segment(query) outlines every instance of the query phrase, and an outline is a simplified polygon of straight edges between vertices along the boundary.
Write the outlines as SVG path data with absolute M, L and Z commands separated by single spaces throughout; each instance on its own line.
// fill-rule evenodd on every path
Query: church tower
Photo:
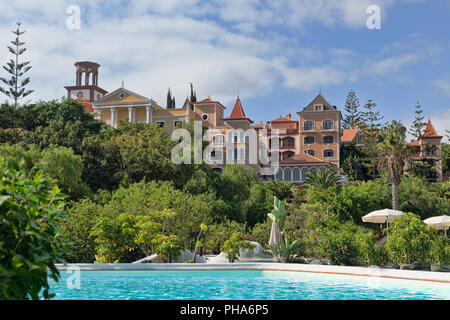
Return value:
M 76 82 L 75 86 L 64 86 L 68 93 L 67 98 L 78 99 L 82 98 L 90 102 L 93 102 L 100 99 L 109 92 L 99 87 L 98 86 L 98 69 L 100 65 L 96 63 L 87 61 L 81 62 L 75 62 L 76 72 Z

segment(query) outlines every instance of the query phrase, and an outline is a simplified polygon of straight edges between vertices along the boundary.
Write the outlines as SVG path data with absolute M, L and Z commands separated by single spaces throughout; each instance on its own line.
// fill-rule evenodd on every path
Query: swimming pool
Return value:
M 298 272 L 254 270 L 104 270 L 102 271 L 80 271 L 77 284 L 73 273 L 61 272 L 61 280 L 57 283 L 51 280 L 51 291 L 57 295 L 54 299 L 65 300 L 231 300 L 365 300 L 370 299 L 409 300 L 450 299 L 450 284 L 421 282 L 369 277 L 348 276 Z

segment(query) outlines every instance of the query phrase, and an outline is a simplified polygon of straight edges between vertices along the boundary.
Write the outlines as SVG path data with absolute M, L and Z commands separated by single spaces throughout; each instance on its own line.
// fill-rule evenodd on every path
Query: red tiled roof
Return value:
M 75 100 L 85 105 L 85 109 L 84 107 L 85 112 L 92 113 L 93 111 L 93 105 L 83 97 L 80 97 Z
M 281 117 L 281 114 L 280 117 L 274 120 L 270 121 L 269 122 L 269 123 L 278 122 L 298 122 L 295 120 L 291 119 L 291 114 L 288 114 L 287 117 Z
M 190 106 L 190 101 L 187 97 L 184 103 L 182 108 L 189 108 Z
M 358 131 L 358 129 L 343 129 L 343 132 L 341 140 L 343 142 L 352 142 L 354 139 Z
M 408 143 L 409 146 L 413 146 L 414 148 L 416 146 L 420 147 L 421 143 L 421 142 L 419 139 Z
M 211 97 L 207 96 L 209 97 L 205 99 L 197 102 L 192 103 L 195 105 L 196 104 L 208 104 L 215 103 L 219 105 L 225 109 L 226 109 L 226 107 L 218 101 L 212 100 Z
M 287 159 L 280 162 L 281 164 L 302 163 L 322 163 L 327 164 L 330 162 L 325 161 L 310 155 L 306 154 L 297 154 Z
M 239 98 L 237 98 L 234 107 L 230 116 L 230 117 L 222 119 L 225 120 L 247 120 L 253 123 L 253 121 L 246 117 L 241 103 Z
M 438 135 L 435 129 L 430 120 L 429 120 L 425 129 L 423 136 L 426 137 L 430 138 L 431 137 L 442 138 L 443 136 Z

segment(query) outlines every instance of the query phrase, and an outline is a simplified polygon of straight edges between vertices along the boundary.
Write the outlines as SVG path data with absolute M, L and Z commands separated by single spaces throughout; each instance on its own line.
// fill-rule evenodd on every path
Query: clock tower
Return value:
M 98 86 L 98 69 L 100 65 L 96 63 L 87 61 L 81 62 L 75 62 L 76 72 L 76 86 L 64 86 L 68 93 L 67 97 L 77 100 L 75 99 L 83 98 L 89 102 L 93 102 L 102 98 L 102 97 L 109 92 L 99 87 Z

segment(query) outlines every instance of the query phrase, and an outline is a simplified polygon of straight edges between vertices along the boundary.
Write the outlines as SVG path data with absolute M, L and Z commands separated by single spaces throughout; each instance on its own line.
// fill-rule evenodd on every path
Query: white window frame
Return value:
M 307 120 L 303 122 L 303 131 L 310 132 L 315 131 L 315 121 L 311 120 Z M 311 129 L 306 129 L 306 125 L 307 123 L 311 123 L 313 124 Z
M 333 158 L 335 157 L 335 150 L 333 149 L 324 149 L 323 152 L 323 158 L 328 158 L 326 159 Z M 325 152 L 328 151 L 332 151 L 333 153 L 333 155 L 331 156 L 325 156 Z
M 173 127 L 176 128 L 176 124 L 177 122 L 181 122 L 184 123 L 185 121 L 181 119 L 176 119 L 178 120 L 173 120 Z
M 334 131 L 335 123 L 335 121 L 331 119 L 326 119 L 322 121 L 322 131 Z M 325 129 L 325 123 L 328 121 L 330 121 L 332 124 L 331 128 Z
M 334 136 L 330 135 L 326 135 L 328 136 L 323 136 L 322 140 L 322 144 L 330 145 L 334 144 Z M 330 137 L 332 138 L 332 142 L 330 143 L 326 143 L 325 140 L 326 137 Z
M 155 123 L 157 127 L 159 123 L 162 123 L 164 125 L 161 127 L 165 127 L 166 126 L 165 121 L 166 120 L 156 120 Z

